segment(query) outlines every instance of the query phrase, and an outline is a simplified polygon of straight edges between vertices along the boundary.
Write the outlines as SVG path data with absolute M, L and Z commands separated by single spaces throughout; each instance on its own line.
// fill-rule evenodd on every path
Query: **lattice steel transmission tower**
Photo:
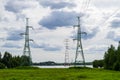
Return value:
M 64 65 L 66 66 L 69 65 L 69 39 L 66 39 L 65 42 L 65 61 Z
M 82 62 L 85 68 L 86 64 L 85 66 L 85 57 L 84 56 L 82 44 L 81 37 L 82 34 L 88 34 L 85 32 L 81 32 L 81 26 L 80 21 L 80 17 L 78 17 L 78 25 L 74 25 L 74 27 L 78 27 L 77 34 L 77 38 L 73 40 L 77 40 L 77 45 L 76 49 L 75 62 L 74 62 L 76 67 L 77 63 L 81 63 Z M 82 59 L 81 61 L 78 56 L 81 55 Z
M 30 27 L 28 22 L 29 18 L 26 18 L 26 29 L 24 34 L 22 35 L 25 35 L 25 42 L 24 46 L 23 55 L 28 56 L 30 60 L 30 65 L 32 62 L 31 53 L 30 49 L 30 45 L 29 42 L 34 40 L 30 39 L 29 38 L 29 28 L 33 28 L 31 26 Z
M 118 45 L 119 47 L 120 45 L 120 40 Z

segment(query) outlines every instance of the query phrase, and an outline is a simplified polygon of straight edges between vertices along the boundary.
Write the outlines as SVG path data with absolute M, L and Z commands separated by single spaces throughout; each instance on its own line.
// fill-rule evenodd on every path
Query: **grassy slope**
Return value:
M 106 70 L 98 69 L 30 69 L 26 70 L 20 69 L 8 69 L 10 70 L 4 69 L 6 70 L 0 70 L 0 80 L 120 80 L 120 72 Z

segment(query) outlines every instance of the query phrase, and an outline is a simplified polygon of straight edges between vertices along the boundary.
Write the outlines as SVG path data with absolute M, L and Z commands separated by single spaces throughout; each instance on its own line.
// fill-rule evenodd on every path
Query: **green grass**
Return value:
M 120 72 L 107 70 L 99 69 L 77 69 L 71 68 L 73 69 L 1 69 L 0 72 L 0 80 L 120 80 Z

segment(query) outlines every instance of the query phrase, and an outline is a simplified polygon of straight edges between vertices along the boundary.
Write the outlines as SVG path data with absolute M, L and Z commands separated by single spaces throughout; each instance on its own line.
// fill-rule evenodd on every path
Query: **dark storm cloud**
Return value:
M 41 25 L 49 29 L 55 29 L 56 27 L 69 26 L 74 26 L 72 25 L 76 24 L 77 20 L 76 16 L 80 15 L 79 14 L 75 12 L 71 12 L 59 11 L 53 11 L 50 15 L 43 18 L 39 23 Z
M 73 3 L 67 2 L 58 2 L 46 0 L 41 0 L 40 3 L 43 7 L 50 7 L 52 9 L 59 9 L 67 7 L 70 8 L 77 6 Z

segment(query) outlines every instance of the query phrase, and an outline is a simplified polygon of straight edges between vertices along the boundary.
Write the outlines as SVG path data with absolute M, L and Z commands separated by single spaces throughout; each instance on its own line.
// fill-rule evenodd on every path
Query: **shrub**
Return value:
M 93 67 L 96 68 L 102 68 L 104 64 L 104 61 L 102 60 L 94 60 L 93 63 Z

